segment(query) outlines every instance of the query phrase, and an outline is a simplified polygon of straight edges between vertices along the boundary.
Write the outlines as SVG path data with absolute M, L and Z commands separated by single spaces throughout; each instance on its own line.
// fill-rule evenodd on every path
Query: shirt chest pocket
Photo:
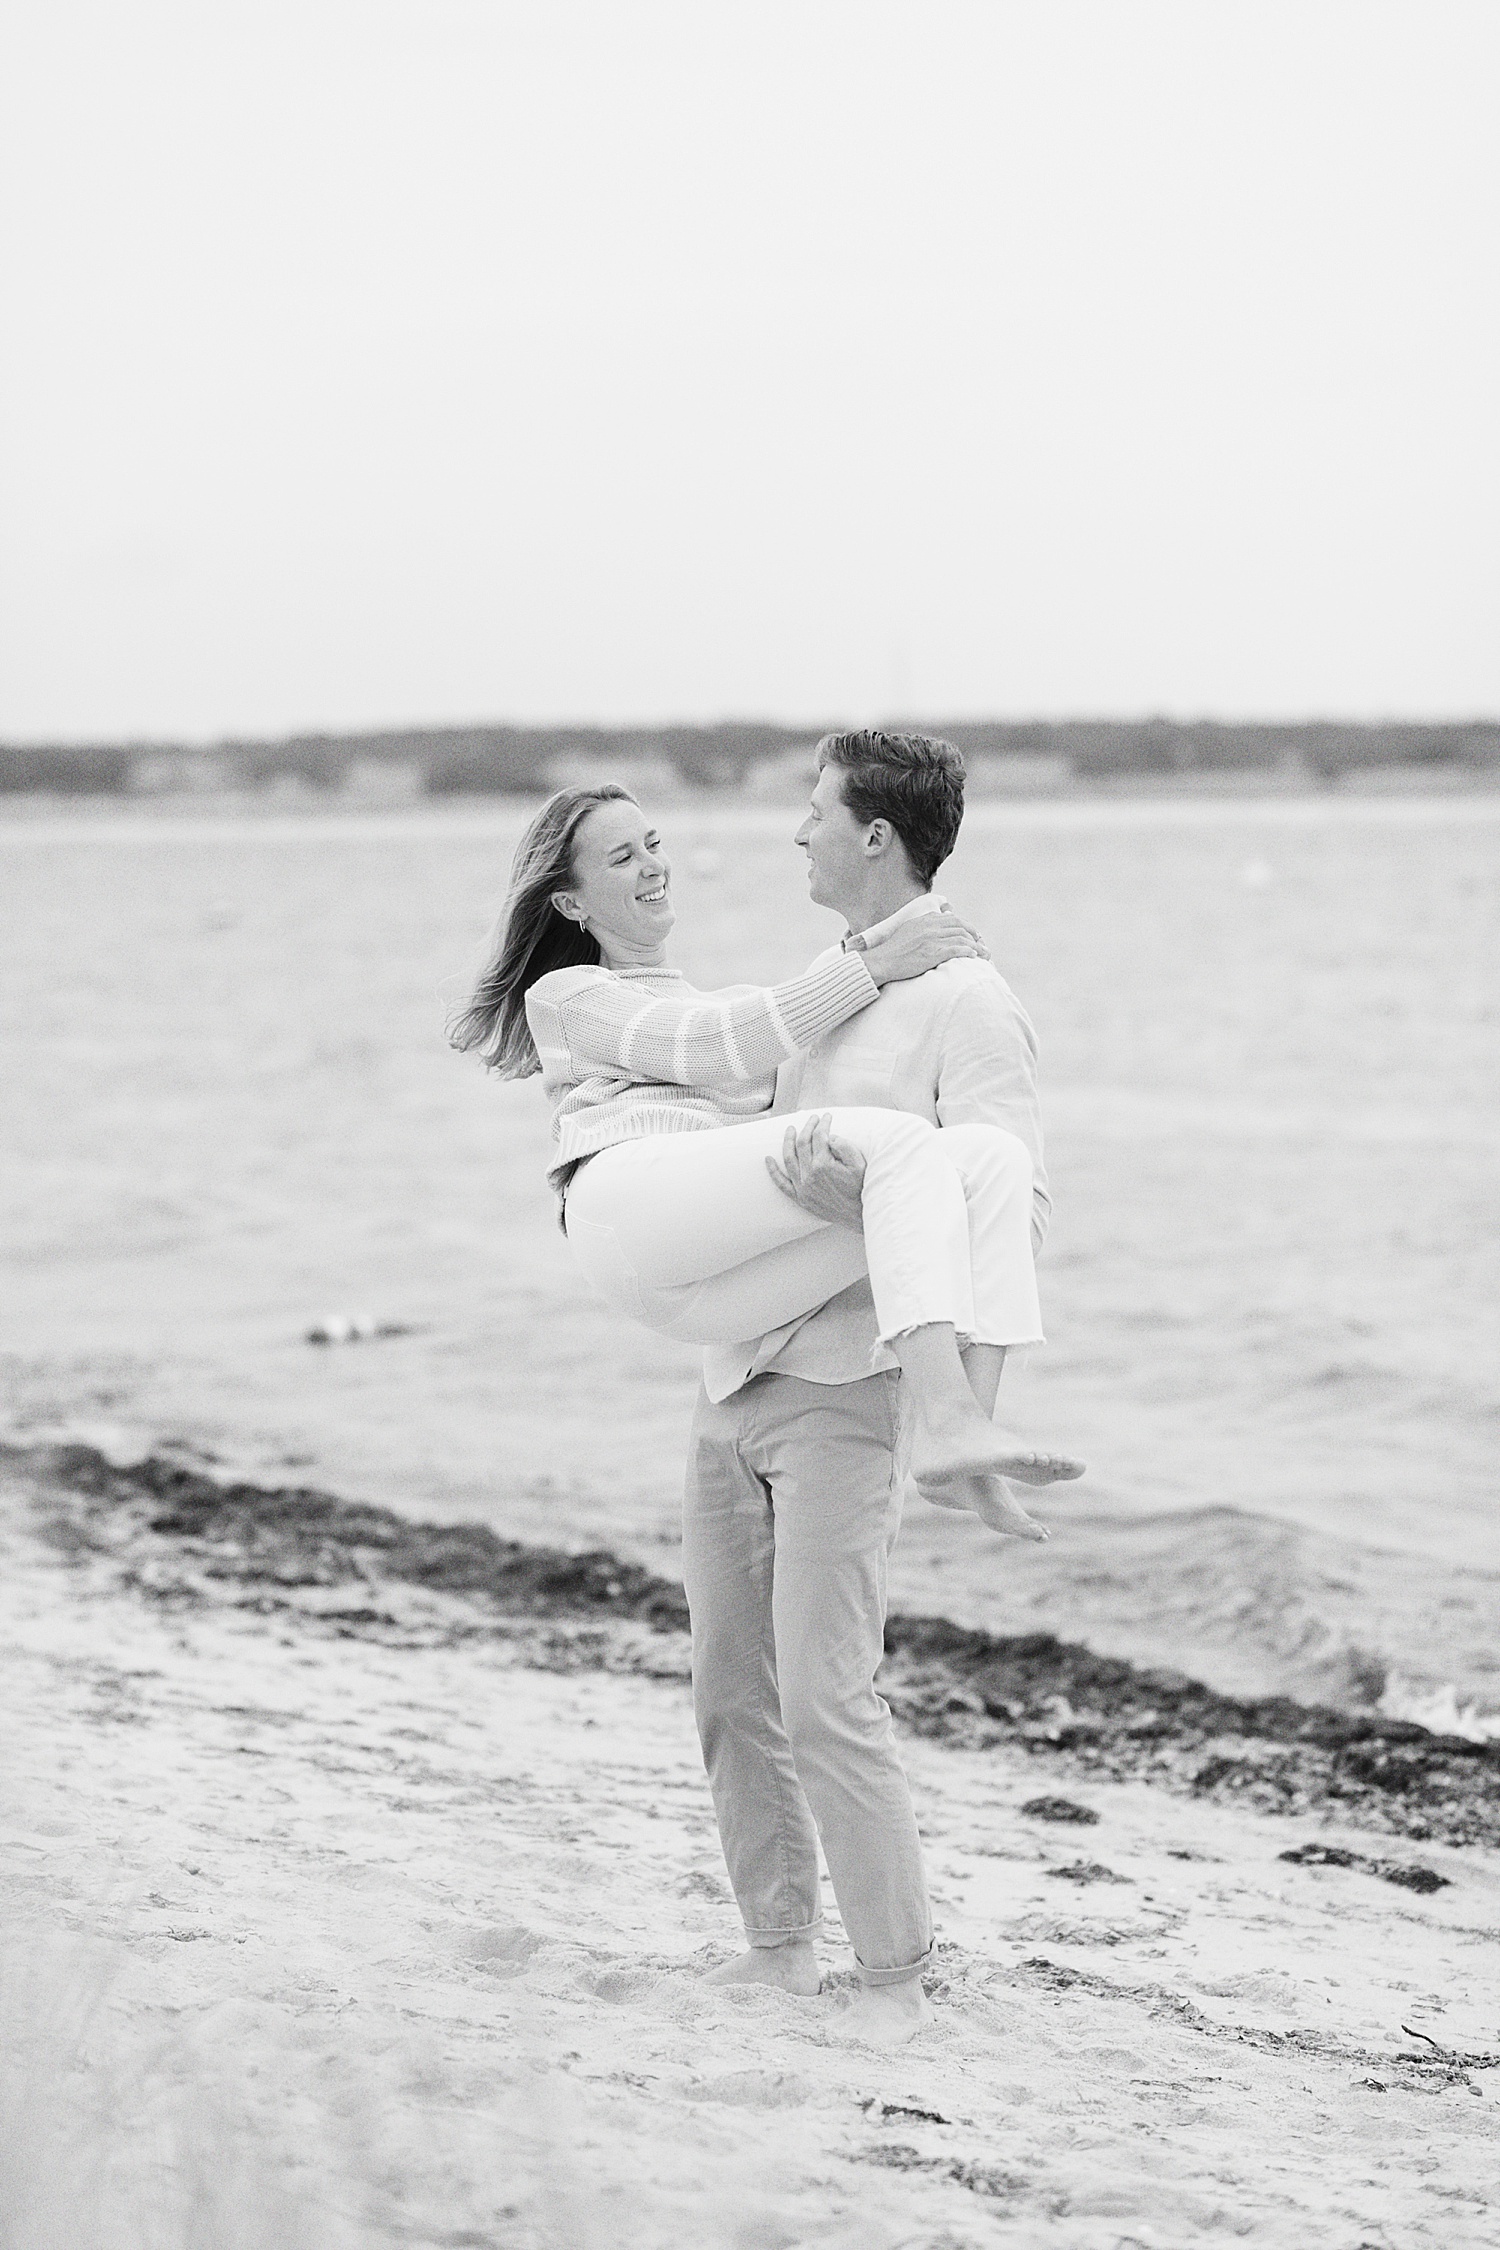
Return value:
M 891 1107 L 894 1080 L 900 1058 L 897 1050 L 858 1042 L 841 1044 L 828 1075 L 830 1095 L 836 1103 L 852 1106 Z

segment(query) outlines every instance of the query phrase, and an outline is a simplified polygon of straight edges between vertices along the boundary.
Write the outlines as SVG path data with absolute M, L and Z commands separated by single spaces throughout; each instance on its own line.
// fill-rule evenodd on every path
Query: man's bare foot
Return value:
M 1033 1542 L 1045 1542 L 1050 1536 L 1048 1529 L 1025 1511 L 1008 1485 L 1000 1478 L 975 1478 L 936 1485 L 924 1495 L 935 1506 L 974 1514 L 997 1534 Z
M 707 1974 L 703 1981 L 716 1986 L 766 1985 L 802 1997 L 815 1997 L 821 1989 L 821 1975 L 812 1943 L 795 1941 L 776 1947 L 751 1947 Z
M 964 1479 L 1009 1477 L 1037 1487 L 1082 1476 L 1086 1467 L 1081 1461 L 1035 1449 L 1014 1433 L 988 1421 L 976 1406 L 971 1414 L 955 1414 L 942 1420 L 920 1420 L 914 1438 L 911 1473 L 922 1490 Z
M 918 1976 L 896 1984 L 879 1986 L 862 1985 L 847 2009 L 838 2017 L 838 2028 L 843 2034 L 870 2046 L 888 2048 L 903 2045 L 935 2019 L 935 2011 Z

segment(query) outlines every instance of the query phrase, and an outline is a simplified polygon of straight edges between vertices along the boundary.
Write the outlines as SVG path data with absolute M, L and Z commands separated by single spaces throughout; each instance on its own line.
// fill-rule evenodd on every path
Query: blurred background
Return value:
M 0 106 L 8 350 L 0 367 L 1 1331 L 6 1431 L 73 1434 L 569 1544 L 593 1540 L 670 1567 L 694 1355 L 615 1326 L 573 1275 L 545 1187 L 546 1112 L 536 1087 L 497 1088 L 443 1047 L 442 1004 L 483 943 L 528 813 L 559 780 L 619 773 L 660 807 L 678 888 L 680 965 L 702 983 L 782 976 L 831 939 L 791 841 L 821 729 L 888 720 L 946 731 L 970 759 L 971 811 L 944 888 L 980 925 L 1039 1028 L 1057 1218 L 1042 1269 L 1050 1345 L 1006 1376 L 1014 1419 L 1091 1460 L 1039 1555 L 922 1509 L 906 1527 L 896 1599 L 1010 1629 L 1040 1624 L 1209 1677 L 1498 1731 L 1500 740 L 1496 16 L 1484 5 L 881 4 L 529 6 L 458 0 L 104 6 L 62 0 L 10 24 Z

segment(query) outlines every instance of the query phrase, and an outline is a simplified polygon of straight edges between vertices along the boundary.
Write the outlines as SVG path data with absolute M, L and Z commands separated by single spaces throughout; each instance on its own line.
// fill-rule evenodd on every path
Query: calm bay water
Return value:
M 1052 1546 L 1022 1557 L 923 1511 L 902 1542 L 898 1597 L 1011 1626 L 1023 1618 L 1245 1685 L 1460 1699 L 1500 1707 L 1500 1188 L 1500 798 L 1362 799 L 1076 801 L 977 805 L 943 887 L 977 921 L 1040 1029 L 1056 1220 L 1042 1268 L 1049 1346 L 1006 1378 L 1013 1418 L 1088 1455 L 1091 1478 L 1055 1503 Z M 442 1045 L 440 988 L 474 956 L 527 808 L 464 807 L 364 815 L 237 816 L 95 810 L 0 823 L 0 1019 L 6 1096 L 0 1122 L 0 1333 L 12 1427 L 97 1429 L 119 1444 L 161 1440 L 431 1513 L 480 1514 L 520 1535 L 670 1546 L 694 1358 L 613 1324 L 573 1277 L 543 1183 L 546 1117 L 535 1087 L 497 1088 Z M 676 870 L 679 963 L 701 984 L 785 975 L 831 938 L 832 920 L 808 906 L 792 809 L 700 802 L 663 810 Z M 301 1336 L 318 1312 L 366 1309 L 415 1331 L 388 1343 L 317 1352 Z

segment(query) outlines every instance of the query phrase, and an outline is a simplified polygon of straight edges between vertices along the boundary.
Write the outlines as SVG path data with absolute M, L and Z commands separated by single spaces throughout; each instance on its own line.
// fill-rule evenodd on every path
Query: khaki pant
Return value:
M 828 1386 L 768 1373 L 717 1405 L 700 1392 L 690 1439 L 684 1525 L 684 1574 L 692 1621 L 695 1711 L 729 1873 L 751 1946 L 775 1946 L 812 1933 L 819 1923 L 818 1839 L 823 1847 L 838 1904 L 864 1981 L 893 1984 L 919 1972 L 931 1954 L 931 1919 L 916 1821 L 887 1706 L 875 1689 L 887 1603 L 887 1562 L 898 1532 L 907 1449 L 896 1373 L 882 1373 L 854 1383 Z

